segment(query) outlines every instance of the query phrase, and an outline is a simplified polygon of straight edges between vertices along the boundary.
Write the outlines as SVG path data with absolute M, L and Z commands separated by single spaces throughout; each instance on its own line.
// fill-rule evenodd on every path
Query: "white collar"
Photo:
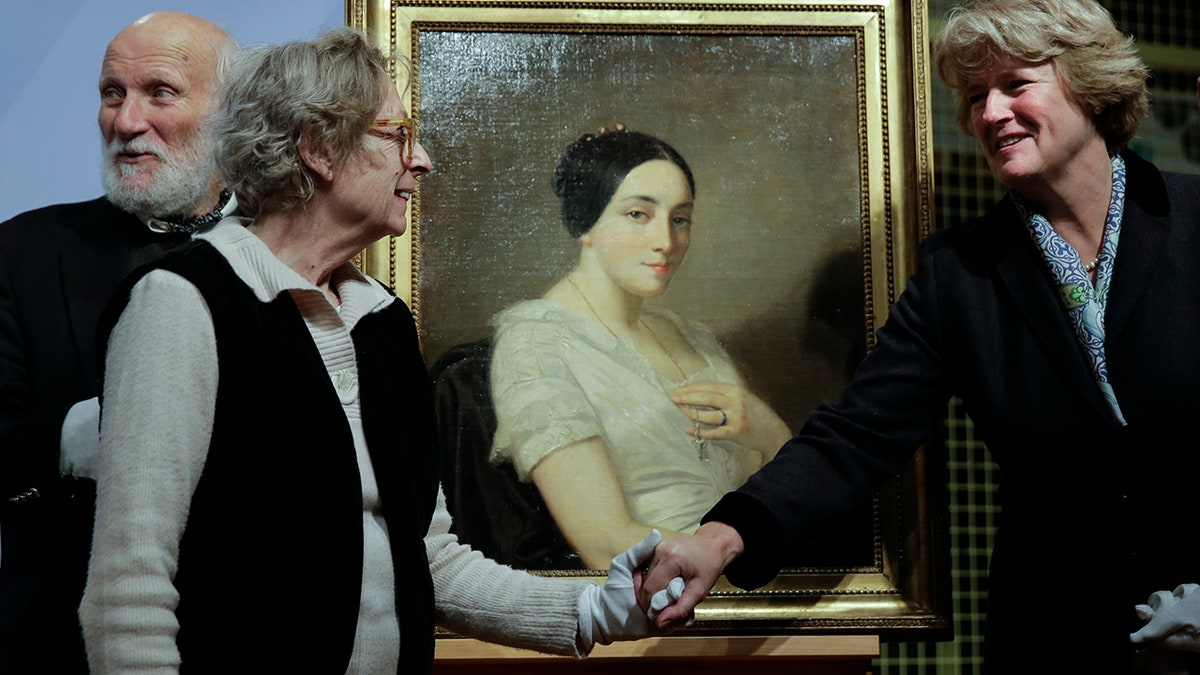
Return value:
M 242 217 L 225 217 L 212 230 L 196 236 L 213 245 L 230 264 L 236 273 L 252 290 L 261 302 L 270 302 L 282 292 L 313 292 L 325 297 L 324 292 L 276 257 L 265 243 L 246 228 L 253 220 Z M 361 317 L 390 305 L 397 298 L 379 282 L 364 274 L 350 262 L 346 262 L 334 271 L 331 282 L 342 302 L 339 313 L 346 324 L 352 327 Z

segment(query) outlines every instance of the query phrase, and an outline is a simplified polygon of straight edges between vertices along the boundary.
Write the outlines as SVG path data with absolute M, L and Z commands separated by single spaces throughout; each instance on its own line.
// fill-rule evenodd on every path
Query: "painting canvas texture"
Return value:
M 419 218 L 414 222 L 414 299 L 427 360 L 438 374 L 493 335 L 492 317 L 513 303 L 539 297 L 576 264 L 580 245 L 564 229 L 550 181 L 561 151 L 582 134 L 620 125 L 661 138 L 685 156 L 695 176 L 696 193 L 690 250 L 666 293 L 648 301 L 710 326 L 749 386 L 796 432 L 814 406 L 837 395 L 865 350 L 863 162 L 857 37 L 851 32 L 799 30 L 753 34 L 700 30 L 685 33 L 628 31 L 591 25 L 587 30 L 495 30 L 416 27 L 420 52 L 414 55 L 413 110 L 436 170 L 422 179 Z M 532 485 L 497 484 L 478 446 L 488 444 L 487 425 L 471 439 L 460 428 L 453 443 L 475 447 L 461 449 L 446 487 L 463 539 L 503 561 L 536 570 L 576 567 L 561 542 L 528 535 L 528 518 L 545 522 Z M 872 565 L 873 539 L 868 508 L 848 534 L 802 565 Z M 471 424 L 447 419 L 468 407 L 487 408 L 486 386 L 478 371 L 459 384 L 442 425 Z M 502 502 L 530 511 L 518 519 L 497 506 Z

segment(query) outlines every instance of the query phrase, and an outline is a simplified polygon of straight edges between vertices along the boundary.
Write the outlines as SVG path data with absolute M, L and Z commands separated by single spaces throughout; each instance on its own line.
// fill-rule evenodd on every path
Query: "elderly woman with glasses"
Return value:
M 418 178 L 432 168 L 379 52 L 353 29 L 339 28 L 310 41 L 254 48 L 239 56 L 222 92 L 213 125 L 219 168 L 250 218 L 230 218 L 168 258 L 135 272 L 117 292 L 100 333 L 106 344 L 96 530 L 81 614 L 92 672 L 220 671 L 354 673 L 427 672 L 432 664 L 434 620 L 459 634 L 560 654 L 584 656 L 594 644 L 639 637 L 653 630 L 633 597 L 631 571 L 658 541 L 657 533 L 615 558 L 607 583 L 537 577 L 501 566 L 456 541 L 438 484 L 432 394 L 410 310 L 382 284 L 361 274 L 349 261 L 370 242 L 406 231 L 405 210 Z

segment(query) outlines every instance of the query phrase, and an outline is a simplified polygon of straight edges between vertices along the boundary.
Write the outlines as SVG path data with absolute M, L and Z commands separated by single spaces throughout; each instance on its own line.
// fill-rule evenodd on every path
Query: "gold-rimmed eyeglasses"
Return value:
M 380 132 L 374 132 L 378 135 L 390 138 L 400 143 L 401 155 L 407 165 L 412 162 L 415 140 L 416 122 L 411 118 L 404 119 L 381 119 L 372 121 L 370 125 L 372 130 L 383 127 L 397 127 L 397 132 L 393 134 Z

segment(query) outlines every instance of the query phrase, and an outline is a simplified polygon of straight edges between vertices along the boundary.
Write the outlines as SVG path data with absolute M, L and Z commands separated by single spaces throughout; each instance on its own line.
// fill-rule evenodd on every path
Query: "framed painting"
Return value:
M 445 435 L 443 482 L 460 538 L 500 561 L 547 575 L 602 577 L 572 554 L 533 485 L 489 454 L 496 423 L 488 376 L 497 315 L 517 303 L 540 298 L 579 262 L 580 241 L 565 230 L 551 179 L 564 148 L 585 134 L 622 127 L 663 139 L 687 159 L 695 184 L 689 249 L 666 291 L 645 303 L 700 322 L 711 332 L 749 389 L 795 432 L 815 406 L 840 394 L 911 272 L 918 240 L 932 229 L 932 167 L 925 4 L 915 2 L 704 2 L 348 0 L 346 21 L 401 58 L 396 77 L 433 165 L 411 202 L 409 233 L 373 244 L 359 259 L 366 272 L 389 283 L 414 310 L 427 362 L 439 386 L 439 419 Z M 833 529 L 814 555 L 798 552 L 792 564 L 768 586 L 748 592 L 721 581 L 698 609 L 692 635 L 874 632 L 886 638 L 941 639 L 950 631 L 943 466 L 937 446 L 924 448 L 862 513 Z

